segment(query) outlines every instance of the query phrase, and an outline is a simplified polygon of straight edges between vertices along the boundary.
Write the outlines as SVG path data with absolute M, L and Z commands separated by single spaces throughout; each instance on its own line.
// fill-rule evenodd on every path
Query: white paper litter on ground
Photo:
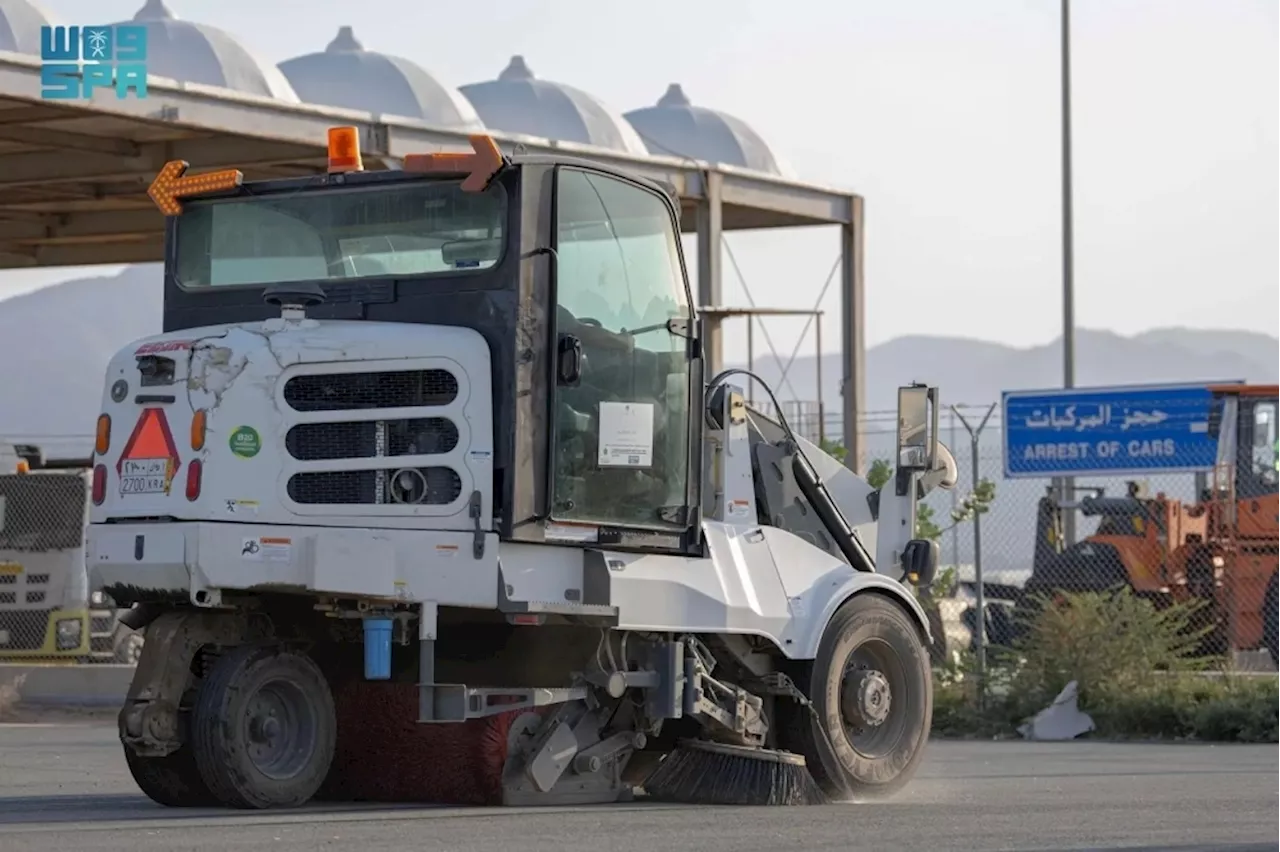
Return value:
M 1078 703 L 1078 685 L 1075 680 L 1066 685 L 1050 706 L 1039 712 L 1028 722 L 1018 728 L 1018 732 L 1027 740 L 1048 741 L 1062 741 L 1076 738 L 1095 729 L 1095 724 L 1089 715 L 1079 710 Z

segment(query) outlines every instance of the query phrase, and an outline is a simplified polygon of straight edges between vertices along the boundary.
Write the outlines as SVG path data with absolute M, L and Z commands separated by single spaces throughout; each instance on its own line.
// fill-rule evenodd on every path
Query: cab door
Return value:
M 675 549 L 687 545 L 686 533 L 694 526 L 697 486 L 692 452 L 695 424 L 691 416 L 703 376 L 693 340 L 694 323 L 673 205 L 666 196 L 647 186 L 586 169 L 562 166 L 556 169 L 554 321 L 555 377 L 553 381 L 551 517 L 547 538 L 558 521 L 570 523 L 580 540 L 627 545 L 627 529 L 649 531 L 647 536 L 631 535 L 631 541 Z

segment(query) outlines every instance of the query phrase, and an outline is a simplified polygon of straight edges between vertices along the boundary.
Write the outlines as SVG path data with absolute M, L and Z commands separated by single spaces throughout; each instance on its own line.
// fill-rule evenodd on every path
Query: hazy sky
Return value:
M 413 58 L 444 81 L 456 85 L 493 78 L 515 52 L 524 55 L 537 76 L 584 87 L 621 112 L 655 102 L 670 82 L 680 82 L 695 103 L 725 110 L 751 123 L 802 178 L 855 190 L 868 200 L 867 323 L 870 344 L 910 333 L 952 334 L 1026 345 L 1048 342 L 1060 331 L 1059 3 L 1052 0 L 649 0 L 642 4 L 571 0 L 505 0 L 487 5 L 415 0 L 307 0 L 167 0 L 175 14 L 232 31 L 252 50 L 271 62 L 322 49 L 341 25 L 351 24 L 366 47 Z M 1079 325 L 1128 333 L 1172 325 L 1278 332 L 1280 321 L 1277 10 L 1276 0 L 1074 0 L 1073 11 L 1077 312 Z M 730 243 L 757 304 L 811 307 L 837 254 L 834 232 L 731 235 Z M 65 24 L 91 24 L 131 17 L 142 0 L 43 0 Z M 0 293 L 72 277 L 59 272 L 0 272 Z M 833 286 L 825 301 L 827 346 L 839 347 L 838 294 Z M 770 321 L 774 342 L 789 353 L 797 338 L 798 322 Z M 731 264 L 726 264 L 726 302 L 746 303 Z

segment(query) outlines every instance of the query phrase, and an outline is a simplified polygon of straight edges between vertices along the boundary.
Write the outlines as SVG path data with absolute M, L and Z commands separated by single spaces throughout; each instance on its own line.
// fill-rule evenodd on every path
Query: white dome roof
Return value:
M 255 57 L 232 36 L 218 28 L 177 19 L 161 0 L 148 0 L 131 22 L 121 22 L 117 24 L 144 24 L 147 28 L 148 73 L 181 81 L 221 87 L 241 92 L 296 103 L 298 98 L 282 73 L 274 66 Z
M 41 27 L 54 24 L 53 19 L 39 6 L 31 0 L 0 0 L 0 51 L 9 51 L 39 56 L 41 52 Z
M 644 140 L 649 152 L 656 156 L 676 156 L 740 167 L 778 175 L 788 174 L 789 170 L 755 131 L 742 120 L 718 111 L 692 105 L 679 84 L 672 84 L 656 105 L 629 112 L 624 116 Z
M 441 83 L 421 67 L 410 60 L 366 50 L 354 36 L 351 26 L 343 26 L 325 51 L 301 56 L 280 63 L 279 68 L 300 98 L 305 102 L 415 118 L 436 126 L 477 131 L 483 127 L 475 109 L 457 90 Z
M 486 126 L 494 130 L 537 136 L 559 141 L 580 143 L 640 155 L 647 153 L 643 142 L 623 118 L 596 98 L 571 86 L 535 78 L 522 56 L 515 56 L 496 80 L 461 86 L 460 91 L 473 105 Z

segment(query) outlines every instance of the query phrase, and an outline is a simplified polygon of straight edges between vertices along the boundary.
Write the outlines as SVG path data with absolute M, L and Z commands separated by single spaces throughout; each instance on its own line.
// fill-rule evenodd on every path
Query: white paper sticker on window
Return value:
M 654 404 L 648 403 L 625 402 L 601 402 L 599 409 L 598 464 L 602 467 L 651 467 L 653 463 Z

